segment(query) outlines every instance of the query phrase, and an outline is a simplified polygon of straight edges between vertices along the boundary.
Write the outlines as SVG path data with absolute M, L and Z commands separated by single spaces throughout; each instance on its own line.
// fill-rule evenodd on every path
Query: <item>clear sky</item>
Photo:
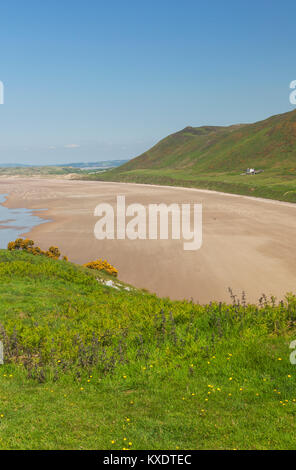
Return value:
M 0 80 L 5 84 L 5 102 L 0 107 L 0 163 L 12 162 L 41 164 L 131 158 L 144 151 L 163 137 L 188 125 L 223 125 L 260 120 L 272 115 L 292 110 L 293 106 L 289 102 L 289 83 L 296 78 L 296 4 L 294 0 L 211 0 L 148 0 L 82 0 L 2 0 L 0 11 Z

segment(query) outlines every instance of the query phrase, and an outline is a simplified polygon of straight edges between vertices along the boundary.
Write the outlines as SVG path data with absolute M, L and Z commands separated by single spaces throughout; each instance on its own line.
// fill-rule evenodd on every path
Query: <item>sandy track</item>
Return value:
M 296 205 L 199 190 L 120 183 L 109 183 L 51 179 L 8 178 L 0 180 L 0 193 L 10 193 L 5 205 L 11 208 L 25 207 L 35 209 L 46 208 L 47 210 L 37 214 L 53 221 L 34 228 L 29 234 L 43 249 L 55 244 L 74 262 L 81 263 L 101 257 L 105 258 L 119 269 L 119 278 L 138 287 L 143 287 L 162 296 L 168 296 L 174 299 L 192 298 L 202 303 L 214 300 L 230 300 L 226 287 L 231 286 L 236 294 L 246 290 L 248 300 L 256 302 L 262 293 L 282 298 L 286 292 L 296 291 L 296 256 L 295 247 L 296 225 Z M 183 241 L 135 240 L 96 240 L 93 234 L 94 225 L 97 220 L 93 214 L 95 206 L 101 202 L 115 203 L 117 194 L 125 195 L 127 204 L 136 202 L 146 205 L 152 203 L 203 203 L 203 245 L 199 251 L 183 251 Z

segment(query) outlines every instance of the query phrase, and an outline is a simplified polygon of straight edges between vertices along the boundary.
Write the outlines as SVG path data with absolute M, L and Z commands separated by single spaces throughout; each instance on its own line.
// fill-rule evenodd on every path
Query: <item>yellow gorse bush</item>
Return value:
M 118 273 L 117 269 L 105 260 L 99 259 L 98 260 L 92 261 L 84 264 L 83 266 L 87 267 L 87 268 L 103 271 L 116 277 L 118 274 Z
M 40 247 L 36 246 L 34 241 L 30 239 L 25 239 L 19 238 L 14 241 L 8 243 L 7 247 L 8 251 L 21 250 L 25 251 L 34 255 L 43 255 L 55 259 L 59 259 L 61 255 L 59 248 L 54 246 L 49 247 L 46 251 L 42 250 Z M 67 256 L 63 256 L 62 259 L 68 261 Z
M 34 255 L 41 255 L 46 256 L 53 259 L 58 259 L 61 257 L 61 253 L 58 247 L 53 246 L 49 247 L 46 251 L 42 250 L 39 246 L 35 246 L 35 242 L 29 238 L 25 239 L 19 238 L 14 241 L 8 242 L 7 249 L 10 251 L 20 250 L 25 251 Z M 105 260 L 100 259 L 93 261 L 89 262 L 83 265 L 88 268 L 106 272 L 107 273 L 116 277 L 118 273 L 117 269 Z M 63 261 L 68 261 L 67 256 L 62 256 Z

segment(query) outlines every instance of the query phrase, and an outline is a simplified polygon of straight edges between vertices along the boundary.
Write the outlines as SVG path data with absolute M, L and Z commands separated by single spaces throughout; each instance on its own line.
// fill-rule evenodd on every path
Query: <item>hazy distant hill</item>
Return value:
M 83 162 L 53 165 L 42 165 L 38 166 L 22 164 L 0 164 L 0 177 L 12 176 L 25 177 L 65 177 L 73 179 L 76 178 L 83 178 L 89 175 L 95 175 L 117 167 L 128 161 L 126 160 L 108 160 L 110 161 L 88 162 Z
M 14 163 L 0 163 L 0 167 L 5 168 L 19 168 L 30 167 L 28 168 L 35 167 L 43 166 L 50 167 L 61 167 L 84 168 L 94 168 L 117 167 L 127 162 L 129 160 L 109 160 L 107 161 L 87 162 L 67 163 L 52 165 L 45 164 L 43 165 L 34 165 Z
M 127 160 L 106 160 L 108 161 L 88 162 L 82 162 L 65 164 L 57 165 L 60 166 L 66 167 L 81 168 L 112 168 L 117 167 L 124 164 L 125 163 L 129 161 Z

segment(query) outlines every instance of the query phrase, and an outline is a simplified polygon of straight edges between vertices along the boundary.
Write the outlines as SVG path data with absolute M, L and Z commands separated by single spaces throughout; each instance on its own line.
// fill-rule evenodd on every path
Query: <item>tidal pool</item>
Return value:
M 45 209 L 28 209 L 24 208 L 10 209 L 2 205 L 5 201 L 8 194 L 0 194 L 0 248 L 6 248 L 8 243 L 15 240 L 17 238 L 22 234 L 28 232 L 35 226 L 50 221 L 41 218 L 37 215 L 34 214 Z

